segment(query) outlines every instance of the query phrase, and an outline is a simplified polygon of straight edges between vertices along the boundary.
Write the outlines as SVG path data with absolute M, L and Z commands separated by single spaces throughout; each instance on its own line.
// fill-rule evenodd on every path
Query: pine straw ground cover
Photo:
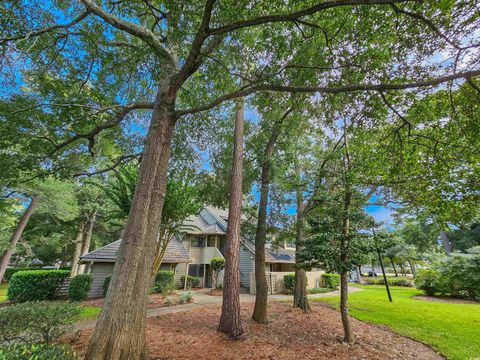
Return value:
M 342 343 L 342 327 L 339 313 L 323 304 L 313 304 L 313 310 L 309 315 L 294 309 L 287 303 L 269 303 L 270 323 L 264 326 L 257 324 L 250 320 L 253 304 L 242 304 L 242 312 L 244 335 L 238 341 L 232 341 L 216 331 L 220 315 L 220 306 L 213 306 L 202 309 L 150 318 L 147 322 L 147 341 L 150 359 L 289 359 L 379 359 L 419 359 L 426 360 L 443 358 L 425 345 L 395 334 L 383 328 L 371 325 L 352 319 L 354 329 L 357 334 L 357 341 L 355 345 L 348 346 Z M 92 330 L 88 330 L 65 339 L 65 342 L 69 342 L 78 354 L 83 355 Z
M 180 304 L 180 294 L 175 294 L 164 296 L 161 294 L 150 294 L 149 297 L 149 302 L 147 306 L 148 309 L 162 308 L 163 307 L 174 306 Z M 95 299 L 88 299 L 82 302 L 83 305 L 93 306 L 101 308 L 104 302 L 104 298 L 99 298 Z

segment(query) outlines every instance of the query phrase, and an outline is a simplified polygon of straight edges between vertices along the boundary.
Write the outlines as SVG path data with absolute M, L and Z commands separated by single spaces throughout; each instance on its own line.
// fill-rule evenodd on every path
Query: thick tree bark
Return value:
M 308 312 L 311 310 L 308 299 L 308 285 L 305 270 L 301 266 L 298 255 L 301 250 L 304 236 L 304 224 L 305 220 L 304 217 L 305 207 L 303 199 L 303 194 L 301 189 L 297 189 L 296 197 L 297 205 L 297 213 L 296 236 L 296 260 L 295 273 L 294 292 L 293 307 L 302 309 L 303 311 Z
M 134 197 L 115 265 L 108 293 L 101 313 L 87 351 L 86 360 L 144 359 L 146 355 L 145 332 L 146 310 L 151 271 L 165 195 L 167 169 L 176 118 L 174 110 L 175 105 L 176 91 L 169 88 L 168 80 L 161 81 L 141 161 L 139 177 Z
M 93 230 L 96 220 L 97 212 L 93 211 L 90 215 L 88 219 L 88 224 L 82 244 L 81 253 L 80 257 L 85 255 L 89 252 Z M 80 264 L 78 267 L 78 274 L 83 274 L 85 271 L 85 264 Z
M 261 179 L 260 196 L 255 241 L 255 275 L 256 291 L 254 311 L 252 317 L 253 320 L 260 323 L 267 323 L 268 319 L 267 305 L 268 301 L 268 286 L 266 278 L 265 263 L 265 247 L 267 232 L 267 208 L 269 193 L 271 165 L 271 161 L 274 148 L 280 134 L 281 126 L 282 122 L 291 110 L 288 110 L 282 118 L 274 124 L 270 138 L 266 146 L 263 156 L 264 156 L 262 164 Z
M 33 212 L 38 204 L 38 197 L 34 195 L 31 199 L 30 203 L 21 218 L 15 230 L 10 239 L 10 246 L 4 251 L 2 256 L 0 259 L 0 283 L 2 282 L 4 275 L 13 252 Z
M 398 276 L 397 270 L 395 264 L 393 260 L 393 257 L 389 257 L 391 264 L 394 270 L 395 276 L 395 277 L 399 277 Z
M 232 169 L 231 177 L 230 194 L 229 215 L 227 228 L 226 251 L 226 256 L 224 276 L 224 284 L 222 310 L 218 330 L 227 334 L 233 339 L 237 339 L 243 332 L 240 314 L 240 259 L 239 255 L 240 251 L 240 236 L 242 193 L 243 161 L 244 108 L 243 99 L 237 102 L 236 109 L 234 136 L 234 143 Z
M 75 245 L 74 254 L 72 259 L 71 272 L 70 277 L 75 277 L 78 273 L 79 260 L 81 255 L 83 242 L 84 238 L 85 223 L 83 220 L 79 222 L 77 235 L 76 239 L 74 243 Z
M 350 213 L 352 198 L 352 191 L 349 178 L 351 166 L 350 165 L 350 157 L 348 149 L 348 137 L 345 130 L 344 136 L 345 140 L 344 147 L 345 151 L 344 160 L 345 182 L 345 192 L 343 214 L 342 234 L 340 248 L 340 258 L 343 269 L 340 275 L 340 309 L 343 327 L 344 329 L 344 341 L 348 343 L 353 343 L 355 339 L 353 331 L 351 326 L 348 309 L 348 272 L 346 269 L 349 259 L 348 250 L 349 252 L 350 222 Z

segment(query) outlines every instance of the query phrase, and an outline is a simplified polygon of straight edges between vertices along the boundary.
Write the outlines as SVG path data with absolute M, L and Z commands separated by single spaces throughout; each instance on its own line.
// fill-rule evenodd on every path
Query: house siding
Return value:
M 250 273 L 254 271 L 254 254 L 250 251 L 242 244 L 240 247 L 240 282 L 242 287 L 250 288 Z
M 93 279 L 91 288 L 88 294 L 88 298 L 94 298 L 103 297 L 103 285 L 105 278 L 112 274 L 114 267 L 114 263 L 110 263 L 94 262 L 91 267 L 91 274 L 93 275 Z

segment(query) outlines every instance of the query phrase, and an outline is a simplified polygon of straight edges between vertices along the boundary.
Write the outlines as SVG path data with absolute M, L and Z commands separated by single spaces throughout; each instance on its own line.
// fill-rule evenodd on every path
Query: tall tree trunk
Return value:
M 227 334 L 232 338 L 237 339 L 243 332 L 240 314 L 240 259 L 239 255 L 240 251 L 240 236 L 242 193 L 243 161 L 244 108 L 243 99 L 237 101 L 236 108 L 233 157 L 231 178 L 230 195 L 229 213 L 227 229 L 225 270 L 224 275 L 224 285 L 222 309 L 218 330 Z
M 301 189 L 297 189 L 296 196 L 297 207 L 296 240 L 296 255 L 294 291 L 293 307 L 302 309 L 303 311 L 308 312 L 311 310 L 308 299 L 307 279 L 305 270 L 302 267 L 298 256 L 302 249 L 304 234 L 304 224 L 305 220 L 304 217 L 305 207 L 303 199 L 303 194 Z
M 348 272 L 345 268 L 349 261 L 349 256 L 348 254 L 349 250 L 350 213 L 352 198 L 352 191 L 350 183 L 350 172 L 351 168 L 350 163 L 350 158 L 348 146 L 348 136 L 345 129 L 344 137 L 345 139 L 344 147 L 345 151 L 344 160 L 345 182 L 345 193 L 343 215 L 343 222 L 342 235 L 340 247 L 340 258 L 343 270 L 340 275 L 340 283 L 341 287 L 340 294 L 340 309 L 343 327 L 344 329 L 344 341 L 348 343 L 353 343 L 355 338 L 350 321 L 348 309 Z
M 357 267 L 358 271 L 357 269 L 358 273 L 358 283 L 361 284 L 362 284 L 361 266 L 362 265 L 358 265 Z
M 150 275 L 165 195 L 168 162 L 170 154 L 172 138 L 176 121 L 175 108 L 176 91 L 169 88 L 168 81 L 162 80 L 156 100 L 140 165 L 139 180 L 136 187 L 131 209 L 126 224 L 106 299 L 86 354 L 86 359 L 91 360 L 144 359 L 146 355 L 145 336 L 146 308 L 150 281 Z
M 444 245 L 445 251 L 447 255 L 450 255 L 452 251 L 452 247 L 450 242 L 449 241 L 447 233 L 445 231 L 441 231 L 440 233 L 440 237 L 443 245 Z
M 410 260 L 408 260 L 409 265 L 412 273 L 412 275 L 415 279 L 416 272 L 415 269 L 414 262 Z
M 2 256 L 0 259 L 0 283 L 2 282 L 4 275 L 13 252 L 33 212 L 38 204 L 38 198 L 35 194 L 31 199 L 30 203 L 21 218 L 15 230 L 10 239 L 10 244 L 8 248 L 4 251 Z
M 393 257 L 389 257 L 391 264 L 394 270 L 395 276 L 396 277 L 398 277 L 397 268 L 396 270 L 395 264 L 393 260 Z
M 399 265 L 403 276 L 406 276 L 407 275 L 403 265 L 401 262 Z
M 70 277 L 75 277 L 78 273 L 78 269 L 80 257 L 81 255 L 83 242 L 84 238 L 85 223 L 83 220 L 79 222 L 77 235 L 74 245 L 75 243 L 75 248 L 71 266 L 71 272 Z
M 267 208 L 269 193 L 270 178 L 271 160 L 274 148 L 280 134 L 281 126 L 282 122 L 291 111 L 290 108 L 282 118 L 275 122 L 270 138 L 266 146 L 263 156 L 264 156 L 262 164 L 261 178 L 260 197 L 257 223 L 255 239 L 255 278 L 256 290 L 254 311 L 252 317 L 253 320 L 260 323 L 267 323 L 268 319 L 267 305 L 268 301 L 268 286 L 266 278 L 265 265 L 265 247 L 267 232 Z
M 91 241 L 94 226 L 96 221 L 97 212 L 95 209 L 90 215 L 88 219 L 88 224 L 83 241 L 81 251 L 81 255 L 79 256 L 83 256 L 85 255 L 89 252 Z M 85 264 L 80 264 L 78 267 L 78 274 L 83 274 L 85 271 Z

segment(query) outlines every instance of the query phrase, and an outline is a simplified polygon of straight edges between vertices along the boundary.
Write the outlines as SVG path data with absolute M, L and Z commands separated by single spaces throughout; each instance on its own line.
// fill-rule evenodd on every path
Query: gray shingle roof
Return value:
M 114 262 L 116 259 L 120 244 L 121 240 L 118 240 L 101 248 L 95 250 L 83 256 L 81 260 L 86 262 L 90 261 L 103 262 Z M 163 261 L 165 263 L 182 263 L 189 262 L 190 258 L 189 254 L 183 246 L 182 243 L 175 239 L 172 239 L 168 245 L 166 251 Z
M 277 248 L 272 248 L 267 246 L 265 249 L 265 261 L 271 263 L 295 263 L 295 249 L 287 249 L 279 247 Z M 254 243 L 249 240 L 242 238 L 242 242 L 248 250 L 250 250 L 254 255 L 255 251 L 255 247 Z

